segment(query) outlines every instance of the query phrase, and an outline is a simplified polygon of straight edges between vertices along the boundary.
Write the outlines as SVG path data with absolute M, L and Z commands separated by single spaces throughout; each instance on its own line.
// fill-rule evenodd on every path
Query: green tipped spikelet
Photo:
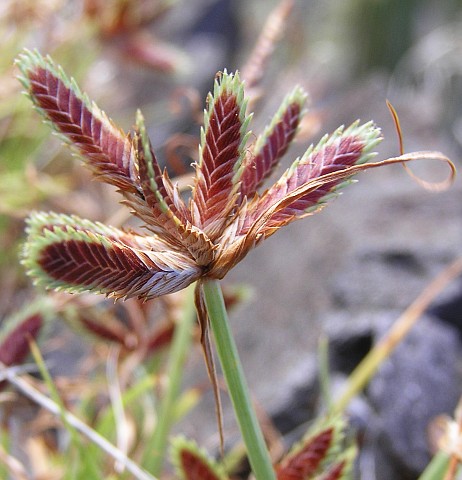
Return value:
M 198 278 L 202 270 L 186 255 L 169 249 L 167 244 L 157 237 L 147 237 L 109 227 L 73 216 L 50 214 L 39 212 L 31 215 L 28 220 L 28 238 L 23 251 L 23 263 L 35 284 L 46 288 L 71 293 L 79 293 L 89 291 L 116 298 L 138 297 L 147 299 L 181 290 Z
M 356 452 L 355 446 L 345 442 L 345 435 L 346 423 L 342 416 L 336 416 L 321 419 L 313 426 L 299 443 L 294 446 L 291 450 L 276 466 L 277 480 L 301 480 L 322 479 L 337 480 L 344 477 L 351 468 Z
M 138 192 L 135 152 L 130 136 L 126 134 L 101 110 L 83 94 L 73 79 L 66 76 L 61 67 L 57 66 L 50 57 L 43 57 L 36 51 L 24 50 L 16 62 L 21 72 L 20 80 L 37 110 L 58 134 L 65 143 L 69 144 L 90 169 L 102 180 L 113 185 L 126 192 Z
M 175 437 L 171 443 L 171 456 L 172 462 L 176 469 L 177 474 L 181 480 L 228 480 L 223 468 L 218 464 L 207 454 L 205 450 L 199 448 L 194 441 L 188 440 L 183 437 Z
M 382 139 L 380 131 L 372 122 L 361 124 L 357 121 L 346 129 L 342 126 L 330 135 L 325 135 L 316 146 L 311 145 L 302 157 L 295 160 L 292 164 L 283 174 L 279 180 L 260 197 L 256 197 L 253 202 L 252 213 L 247 219 L 242 230 L 243 232 L 267 211 L 273 211 L 260 230 L 261 234 L 267 237 L 286 224 L 312 214 L 320 209 L 331 196 L 350 179 L 352 175 L 368 167 L 363 165 L 375 155 L 371 151 Z
M 293 140 L 298 130 L 302 118 L 305 112 L 304 106 L 306 102 L 307 95 L 301 87 L 295 87 L 293 91 L 286 96 L 269 124 L 258 138 L 244 166 L 244 170 L 241 179 L 241 190 L 242 200 L 244 196 L 251 197 L 255 194 L 258 188 L 271 173 L 281 158 L 286 152 Z
M 235 211 L 239 196 L 239 181 L 242 174 L 242 164 L 245 154 L 245 147 L 249 134 L 248 128 L 251 116 L 246 115 L 246 107 L 247 103 L 244 97 L 244 90 L 238 74 L 228 74 L 225 70 L 215 81 L 213 94 L 209 94 L 207 98 L 207 108 L 204 115 L 204 127 L 201 131 L 201 138 L 199 154 L 199 161 L 196 167 L 196 177 L 193 192 L 192 204 L 194 220 L 212 240 L 216 239 L 227 223 L 229 215 Z

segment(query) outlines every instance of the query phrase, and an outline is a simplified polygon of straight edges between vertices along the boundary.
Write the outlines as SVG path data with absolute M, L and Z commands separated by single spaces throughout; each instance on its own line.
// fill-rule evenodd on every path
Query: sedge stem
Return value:
M 449 467 L 450 459 L 448 455 L 442 452 L 438 452 L 432 459 L 420 476 L 418 480 L 437 480 L 445 478 L 444 476 L 447 471 Z
M 247 451 L 248 459 L 256 480 L 276 480 L 272 464 L 256 414 L 251 402 L 250 395 L 234 339 L 231 331 L 220 285 L 216 280 L 209 279 L 203 283 L 204 299 L 215 341 L 216 348 L 235 414 Z

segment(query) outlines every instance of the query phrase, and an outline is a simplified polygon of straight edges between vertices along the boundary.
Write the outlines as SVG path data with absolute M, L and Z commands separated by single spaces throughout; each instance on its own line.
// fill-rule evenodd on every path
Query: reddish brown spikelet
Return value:
M 170 344 L 172 340 L 175 328 L 175 324 L 171 323 L 153 333 L 148 341 L 147 345 L 147 349 L 148 353 L 153 353 L 158 350 Z
M 222 480 L 201 457 L 190 450 L 185 449 L 180 452 L 180 456 L 181 468 L 184 474 L 184 480 Z
M 280 199 L 286 199 L 282 208 L 278 208 L 266 224 L 264 233 L 268 236 L 276 230 L 297 218 L 301 218 L 319 209 L 328 197 L 344 184 L 348 176 L 349 167 L 361 164 L 367 161 L 371 156 L 369 152 L 380 140 L 380 131 L 374 128 L 371 122 L 361 125 L 356 122 L 347 129 L 340 128 L 330 136 L 325 136 L 316 147 L 310 147 L 301 159 L 297 159 L 294 163 L 282 176 L 260 199 L 256 199 L 251 208 L 252 212 L 248 217 L 244 225 L 244 231 L 261 215 L 272 205 L 276 204 Z M 304 194 L 291 198 L 291 194 L 299 188 L 304 188 Z M 338 178 L 329 181 L 327 175 L 339 173 Z M 323 181 L 310 183 L 317 180 Z
M 91 290 L 118 298 L 140 297 L 147 299 L 174 292 L 186 287 L 200 276 L 201 270 L 190 257 L 180 252 L 166 249 L 166 245 L 159 237 L 145 237 L 72 216 L 36 212 L 28 218 L 28 232 L 30 237 L 36 240 L 25 245 L 23 262 L 29 273 L 35 277 L 36 284 L 55 289 L 75 293 Z
M 205 116 L 205 130 L 202 134 L 200 162 L 197 167 L 196 179 L 193 197 L 197 222 L 207 235 L 213 240 L 225 223 L 229 214 L 235 207 L 238 186 L 237 182 L 242 156 L 243 145 L 246 139 L 245 132 L 249 119 L 245 117 L 242 86 L 237 75 L 233 76 L 224 73 L 220 83 L 216 82 L 214 94 L 208 98 L 209 108 Z
M 125 340 L 125 336 L 127 332 L 122 328 L 116 329 L 112 322 L 110 327 L 108 327 L 103 323 L 95 320 L 85 315 L 79 315 L 79 321 L 85 328 L 87 330 L 99 338 L 117 343 L 124 346 Z
M 214 113 L 210 119 L 210 124 L 206 136 L 206 145 L 203 152 L 203 166 L 202 170 L 204 181 L 198 184 L 198 194 L 197 199 L 202 200 L 201 206 L 202 220 L 204 227 L 221 212 L 228 202 L 228 193 L 232 186 L 233 168 L 239 156 L 238 148 L 240 143 L 240 122 L 236 121 L 238 117 L 238 106 L 234 95 L 223 94 L 215 104 Z
M 194 441 L 188 440 L 183 437 L 174 437 L 171 443 L 171 456 L 173 464 L 175 465 L 178 476 L 183 480 L 228 480 L 227 476 L 224 472 L 222 467 L 213 460 L 209 456 L 203 449 L 200 449 Z
M 109 249 L 100 244 L 74 240 L 67 240 L 47 246 L 41 253 L 39 263 L 44 271 L 57 280 L 76 285 L 84 285 L 90 288 L 94 287 L 97 279 L 102 288 L 111 290 L 111 285 L 119 285 L 124 282 L 126 273 L 130 270 L 137 276 L 143 274 L 148 268 L 128 250 L 124 251 L 119 245 L 114 245 Z M 90 258 L 95 262 L 89 262 Z
M 317 178 L 329 173 L 342 170 L 355 164 L 360 158 L 365 145 L 361 139 L 353 137 L 345 137 L 336 145 L 327 146 L 313 156 L 311 163 L 304 164 L 300 164 L 287 183 L 287 192 L 292 191 L 304 184 L 312 178 Z M 321 187 L 301 198 L 288 207 L 281 211 L 272 218 L 273 222 L 279 222 L 298 214 L 319 203 L 319 201 L 334 189 L 338 182 L 328 182 Z
M 137 118 L 137 141 L 140 182 L 146 204 L 149 208 L 147 212 L 145 207 L 139 208 L 141 202 L 130 203 L 138 215 L 155 231 L 168 239 L 171 245 L 175 245 L 181 249 L 186 248 L 199 265 L 208 265 L 213 259 L 213 245 L 204 233 L 191 224 L 191 217 L 190 212 L 185 206 L 180 196 L 177 188 L 173 186 L 166 173 L 162 174 L 147 135 L 142 114 L 138 111 Z
M 146 203 L 154 210 L 153 214 L 157 216 L 168 211 L 175 215 L 182 222 L 190 219 L 190 213 L 178 193 L 172 185 L 167 173 L 162 173 L 161 169 L 158 162 L 147 133 L 144 118 L 141 112 L 138 109 L 136 121 L 136 141 L 139 169 L 140 183 Z M 161 221 L 172 220 L 165 217 Z
M 61 283 L 99 291 L 118 297 L 129 295 L 132 291 L 141 292 L 152 278 L 154 273 L 159 273 L 159 268 L 142 252 L 135 253 L 135 251 L 127 247 L 113 243 L 108 245 L 70 239 L 52 243 L 41 251 L 38 262 L 42 270 L 54 280 Z
M 134 152 L 130 138 L 121 130 L 81 93 L 76 85 L 65 76 L 63 72 L 54 65 L 50 59 L 44 59 L 37 54 L 28 52 L 21 57 L 20 66 L 24 77 L 21 79 L 38 110 L 48 119 L 56 130 L 61 134 L 65 141 L 71 144 L 85 160 L 89 167 L 103 180 L 127 191 L 137 191 L 133 178 L 135 174 L 133 170 Z
M 292 103 L 287 106 L 280 120 L 276 123 L 267 137 L 263 145 L 255 155 L 251 157 L 250 161 L 246 164 L 241 179 L 241 195 L 251 197 L 257 189 L 270 174 L 277 163 L 286 152 L 296 133 L 301 117 L 301 105 L 298 103 Z
M 43 317 L 40 313 L 36 313 L 29 316 L 18 324 L 6 337 L 0 345 L 0 362 L 7 366 L 19 364 L 24 361 L 29 352 L 29 341 L 32 339 L 36 339 L 43 324 Z
M 280 464 L 276 466 L 277 480 L 305 480 L 315 474 L 321 463 L 326 457 L 328 451 L 332 443 L 334 432 L 334 428 L 329 428 L 308 439 L 307 443 L 294 453 L 286 457 Z

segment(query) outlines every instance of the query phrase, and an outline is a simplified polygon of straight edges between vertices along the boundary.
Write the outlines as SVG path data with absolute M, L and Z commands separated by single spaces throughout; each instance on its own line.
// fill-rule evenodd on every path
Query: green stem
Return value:
M 192 335 L 192 328 L 196 318 L 193 299 L 192 297 L 193 287 L 189 287 L 181 317 L 176 327 L 169 355 L 169 361 L 167 369 L 167 374 L 168 384 L 157 413 L 158 422 L 153 435 L 146 446 L 142 464 L 147 471 L 156 476 L 160 476 L 167 448 L 168 435 L 175 420 L 175 404 L 178 398 L 180 390 L 184 368 L 185 359 L 191 343 Z
M 444 474 L 447 472 L 450 460 L 449 456 L 446 453 L 438 452 L 432 459 L 424 471 L 420 476 L 418 480 L 440 480 L 444 478 Z
M 276 480 L 271 460 L 254 410 L 251 403 L 249 391 L 244 375 L 243 370 L 232 333 L 229 327 L 229 322 L 220 286 L 218 281 L 209 279 L 203 283 L 204 298 L 214 337 L 217 351 L 223 373 L 227 384 L 228 390 L 244 442 L 246 446 L 248 458 L 256 480 Z
M 329 350 L 328 338 L 324 335 L 322 335 L 319 340 L 318 348 L 319 368 L 319 379 L 321 394 L 326 406 L 328 410 L 331 410 L 333 405 L 332 396 L 331 383 L 330 379 Z

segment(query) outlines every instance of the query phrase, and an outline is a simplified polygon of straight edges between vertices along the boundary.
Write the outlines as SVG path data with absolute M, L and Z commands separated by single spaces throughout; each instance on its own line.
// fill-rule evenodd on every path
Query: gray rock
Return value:
M 427 427 L 432 418 L 442 413 L 452 414 L 459 398 L 462 382 L 460 366 L 462 359 L 460 341 L 456 330 L 430 317 L 423 317 L 387 361 L 382 366 L 369 385 L 368 396 L 381 421 L 381 441 L 382 450 L 388 451 L 390 457 L 409 474 L 417 474 L 426 466 L 430 458 L 427 437 Z
M 372 379 L 364 395 L 352 401 L 348 408 L 350 423 L 356 430 L 362 447 L 358 463 L 358 478 L 374 478 L 378 480 L 414 480 L 428 463 L 430 457 L 427 433 L 428 424 L 434 417 L 442 413 L 452 415 L 460 394 L 462 383 L 462 359 L 461 340 L 458 330 L 428 314 L 420 320 Z M 323 322 L 325 332 L 329 338 L 330 365 L 333 378 L 338 378 L 338 372 L 347 376 L 367 353 L 374 343 L 386 333 L 401 311 L 379 310 L 354 314 L 344 311 L 327 314 Z M 343 390 L 344 385 L 334 390 L 334 399 L 336 393 Z
M 335 305 L 339 308 L 358 308 L 371 310 L 375 309 L 406 308 L 422 287 L 422 278 L 432 278 L 447 265 L 451 262 L 453 253 L 442 249 L 437 250 L 426 246 L 419 249 L 415 247 L 409 249 L 404 245 L 391 248 L 375 248 L 357 252 L 343 271 L 338 274 L 333 282 L 332 293 Z
M 278 401 L 271 411 L 271 418 L 274 425 L 283 436 L 287 447 L 288 448 L 301 438 L 306 431 L 307 427 L 307 423 L 315 417 L 316 412 L 319 400 L 318 368 L 316 356 L 312 354 L 306 356 L 285 380 L 284 385 L 283 394 L 279 396 Z
M 441 299 L 434 304 L 430 310 L 433 315 L 457 329 L 460 335 L 462 335 L 462 283 L 459 281 L 455 288 L 457 289 L 455 293 L 449 292 Z
M 347 311 L 333 311 L 325 315 L 322 321 L 324 334 L 326 335 L 329 341 L 329 359 L 330 367 L 333 372 L 339 372 L 348 376 L 369 351 L 374 343 L 377 331 L 382 330 L 398 317 L 400 311 L 381 311 L 367 311 L 355 313 L 351 313 Z

